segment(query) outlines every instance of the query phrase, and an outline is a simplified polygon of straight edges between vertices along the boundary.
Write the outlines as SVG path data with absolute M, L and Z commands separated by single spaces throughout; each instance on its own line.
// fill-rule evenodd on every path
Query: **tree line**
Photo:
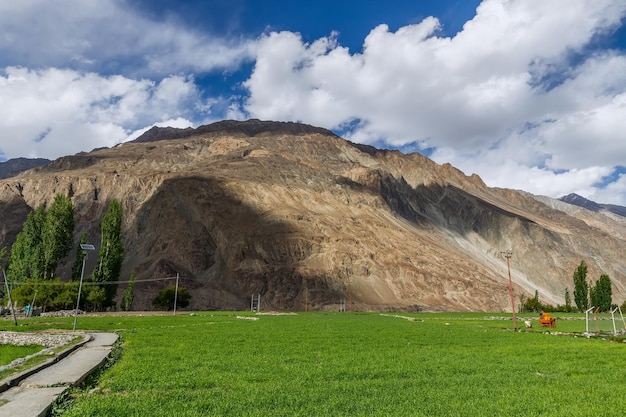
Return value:
M 57 193 L 48 209 L 42 204 L 29 214 L 22 228 L 11 248 L 5 267 L 6 278 L 15 288 L 11 297 L 20 305 L 26 305 L 36 300 L 35 304 L 42 306 L 46 309 L 67 309 L 74 308 L 78 293 L 78 286 L 82 271 L 83 259 L 86 255 L 79 245 L 86 243 L 86 234 L 82 234 L 78 245 L 70 279 L 67 283 L 54 276 L 57 266 L 70 253 L 74 243 L 74 207 L 69 197 Z M 85 278 L 85 282 L 92 285 L 85 285 L 81 294 L 81 308 L 92 310 L 103 310 L 116 305 L 114 300 L 124 257 L 124 252 L 121 227 L 123 214 L 121 204 L 116 200 L 112 200 L 101 218 L 101 239 L 96 266 L 91 276 Z M 6 247 L 0 250 L 0 262 L 6 255 Z M 127 295 L 127 306 L 130 295 Z
M 575 308 L 572 304 L 572 300 L 569 288 L 565 288 L 565 304 L 554 306 L 540 302 L 537 290 L 533 298 L 520 297 L 520 312 L 526 312 L 554 311 L 559 312 L 571 312 L 575 311 L 584 312 L 591 307 L 595 307 L 601 312 L 610 311 L 614 306 L 612 302 L 612 284 L 609 276 L 603 273 L 595 283 L 587 281 L 587 276 L 588 268 L 584 259 L 576 269 L 573 275 L 574 293 L 574 298 Z M 626 309 L 626 302 L 624 302 L 622 309 Z
M 88 252 L 81 249 L 81 244 L 88 244 L 86 234 L 82 234 L 76 248 L 70 279 L 64 281 L 54 275 L 59 263 L 68 257 L 74 244 L 75 209 L 69 197 L 57 193 L 48 209 L 42 204 L 29 214 L 9 253 L 5 269 L 7 279 L 15 289 L 11 291 L 13 301 L 25 306 L 33 302 L 47 310 L 75 309 L 79 289 L 79 281 L 83 273 L 83 261 Z M 100 311 L 117 307 L 115 300 L 124 257 L 122 229 L 123 210 L 120 201 L 112 200 L 101 217 L 100 228 L 100 243 L 96 263 L 90 276 L 85 276 L 81 294 L 81 310 Z M 172 285 L 161 290 L 152 303 L 155 308 L 170 310 L 176 297 L 178 306 L 182 308 L 189 306 L 191 296 L 185 288 L 179 287 L 177 293 Z M 120 301 L 120 308 L 125 311 L 131 311 L 134 299 L 135 271 L 133 270 Z M 0 250 L 0 264 L 4 261 L 7 255 L 7 248 L 3 246 Z M 0 291 L 0 297 L 6 304 L 6 295 L 3 287 Z
M 591 282 L 587 282 L 587 273 L 588 267 L 583 259 L 573 275 L 574 287 L 574 300 L 579 311 L 583 312 L 592 307 L 598 308 L 602 312 L 611 310 L 612 306 L 612 290 L 611 281 L 608 275 L 604 274 L 596 281 L 595 285 Z

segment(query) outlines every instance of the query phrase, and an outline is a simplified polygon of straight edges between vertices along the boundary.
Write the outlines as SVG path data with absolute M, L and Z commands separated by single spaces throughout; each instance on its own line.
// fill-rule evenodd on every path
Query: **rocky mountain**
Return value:
M 599 212 L 606 211 L 626 218 L 626 207 L 621 206 L 617 205 L 605 204 L 600 204 L 593 201 L 587 199 L 575 193 L 571 193 L 558 199 L 564 202 L 582 207 L 595 212 Z
M 99 219 L 111 198 L 121 201 L 124 209 L 125 258 L 122 281 L 135 269 L 137 276 L 135 309 L 147 309 L 158 290 L 172 281 L 155 280 L 181 274 L 181 284 L 192 293 L 192 309 L 249 309 L 251 295 L 260 293 L 262 309 L 317 309 L 336 310 L 342 298 L 360 310 L 409 310 L 510 311 L 507 263 L 500 251 L 513 250 L 510 263 L 515 295 L 532 296 L 536 289 L 546 303 L 562 303 L 566 286 L 572 291 L 572 274 L 583 258 L 589 264 L 589 279 L 597 280 L 604 272 L 613 279 L 614 301 L 621 303 L 626 295 L 626 223 L 558 201 L 512 190 L 487 187 L 477 175 L 467 176 L 448 164 L 440 165 L 417 153 L 407 154 L 351 143 L 326 130 L 301 124 L 255 121 L 228 121 L 192 129 L 154 128 L 133 142 L 63 158 L 0 182 L 0 245 L 11 244 L 30 210 L 51 201 L 56 193 L 69 194 L 76 207 L 76 240 L 84 230 L 92 244 L 99 245 Z M 67 276 L 74 258 L 70 256 L 57 272 L 57 276 Z
M 39 158 L 34 159 L 24 158 L 15 158 L 0 163 L 0 179 L 9 178 L 29 169 L 49 163 L 51 161 L 47 159 Z

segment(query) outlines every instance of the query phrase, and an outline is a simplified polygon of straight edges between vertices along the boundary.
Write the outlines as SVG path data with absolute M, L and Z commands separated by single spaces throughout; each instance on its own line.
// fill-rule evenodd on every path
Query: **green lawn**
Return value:
M 257 321 L 237 319 L 237 313 L 198 313 L 177 316 L 79 318 L 79 328 L 118 331 L 122 337 L 122 355 L 119 361 L 101 376 L 97 391 L 77 392 L 75 404 L 63 416 L 459 416 L 566 416 L 619 415 L 626 407 L 626 380 L 622 372 L 626 367 L 626 343 L 556 334 L 536 327 L 529 331 L 512 332 L 512 320 L 496 320 L 489 314 L 418 313 L 409 315 L 419 320 L 412 321 L 371 313 L 303 313 L 293 316 L 259 316 Z M 577 316 L 578 320 L 558 320 L 557 332 L 582 332 L 586 323 Z M 22 330 L 45 328 L 50 325 L 43 319 L 32 318 Z M 54 319 L 55 327 L 71 326 L 71 320 Z M 524 327 L 522 315 L 517 327 Z
M 37 345 L 22 346 L 4 345 L 0 345 L 0 366 L 4 366 L 9 364 L 16 359 L 23 358 L 30 355 L 41 351 L 45 347 Z

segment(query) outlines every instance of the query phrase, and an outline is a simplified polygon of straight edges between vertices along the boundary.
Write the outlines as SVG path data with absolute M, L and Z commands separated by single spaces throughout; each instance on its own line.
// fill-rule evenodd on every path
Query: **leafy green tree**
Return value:
M 596 288 L 591 282 L 589 285 L 589 302 L 590 307 L 594 307 L 598 308 L 598 300 Z
M 135 270 L 133 270 L 130 277 L 126 288 L 123 294 L 121 304 L 121 309 L 124 311 L 130 311 L 134 300 L 134 286 L 136 279 L 136 274 Z
M 55 309 L 65 310 L 68 309 L 73 309 L 76 307 L 76 303 L 78 292 L 79 282 L 70 281 L 65 283 L 60 288 L 54 300 Z
M 611 309 L 612 301 L 612 292 L 611 281 L 608 275 L 603 274 L 597 282 L 590 293 L 593 293 L 592 300 L 592 304 L 600 309 L 600 311 L 608 311 Z
M 23 282 L 30 278 L 42 278 L 44 275 L 44 259 L 42 239 L 42 235 L 46 220 L 46 214 L 42 204 L 34 211 L 29 213 L 22 230 L 17 236 L 16 240 L 12 246 L 7 265 L 7 278 L 12 282 Z
M 0 264 L 4 266 L 4 262 L 7 251 L 7 246 L 0 248 Z M 5 294 L 4 285 L 0 285 L 0 298 L 2 298 L 3 299 Z
M 93 274 L 93 278 L 95 282 L 113 282 L 119 280 L 121 268 L 124 258 L 124 252 L 121 227 L 122 223 L 122 205 L 116 200 L 112 200 L 106 212 L 102 217 L 101 224 L 101 244 L 96 269 Z M 112 306 L 117 289 L 117 285 L 110 284 L 103 286 L 105 293 L 105 300 L 104 307 Z
M 90 310 L 101 311 L 105 307 L 106 299 L 106 293 L 105 289 L 101 286 L 91 286 L 87 291 L 86 300 L 86 308 Z
M 42 230 L 42 240 L 44 259 L 44 278 L 52 277 L 59 261 L 67 255 L 71 249 L 73 241 L 74 227 L 74 207 L 69 197 L 57 193 L 46 215 Z
M 52 277 L 60 259 L 66 256 L 72 246 L 74 227 L 74 208 L 70 198 L 57 193 L 48 211 L 41 205 L 35 210 L 29 214 L 11 249 L 7 267 L 7 274 L 12 282 L 23 282 L 30 278 L 37 279 L 44 279 Z
M 535 293 L 533 298 L 526 299 L 525 303 L 524 304 L 524 310 L 528 312 L 539 312 L 544 310 L 543 306 L 539 299 L 538 290 L 535 290 Z
M 571 298 L 568 287 L 565 290 L 565 310 L 566 312 L 570 312 L 574 310 L 573 309 L 571 303 Z
M 11 290 L 12 300 L 17 303 L 18 306 L 23 306 L 29 304 L 32 300 L 36 286 L 35 280 L 29 279 L 20 284 L 17 288 Z M 38 300 L 41 305 L 45 304 L 41 298 Z
M 170 311 L 169 310 L 173 310 L 176 291 L 176 287 L 174 285 L 163 288 L 157 295 L 152 302 L 153 306 L 157 308 Z M 177 307 L 182 308 L 187 307 L 190 302 L 191 296 L 186 288 L 178 287 L 178 295 L 176 299 Z
M 63 282 L 58 278 L 46 280 L 45 281 L 41 278 L 31 278 L 20 284 L 16 289 L 12 291 L 12 298 L 16 301 L 18 305 L 24 306 L 32 303 L 35 298 L 35 305 L 43 307 L 43 311 L 74 308 L 76 302 L 77 286 L 74 287 L 73 294 L 66 296 L 68 284 Z M 62 299 L 65 295 L 67 300 Z
M 584 259 L 577 268 L 573 275 L 574 287 L 574 301 L 579 311 L 583 312 L 589 308 L 589 287 L 588 283 L 586 279 L 587 271 L 587 266 Z

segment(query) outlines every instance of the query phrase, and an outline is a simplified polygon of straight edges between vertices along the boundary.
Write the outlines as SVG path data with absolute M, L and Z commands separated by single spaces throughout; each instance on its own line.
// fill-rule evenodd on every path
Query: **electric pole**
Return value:
M 510 259 L 512 255 L 512 251 L 510 250 L 506 250 L 508 251 L 501 251 L 502 255 L 503 254 L 507 261 L 507 265 L 509 282 L 509 293 L 511 301 L 514 327 L 514 331 L 517 331 L 516 318 L 514 299 L 513 291 L 511 274 L 510 265 Z

